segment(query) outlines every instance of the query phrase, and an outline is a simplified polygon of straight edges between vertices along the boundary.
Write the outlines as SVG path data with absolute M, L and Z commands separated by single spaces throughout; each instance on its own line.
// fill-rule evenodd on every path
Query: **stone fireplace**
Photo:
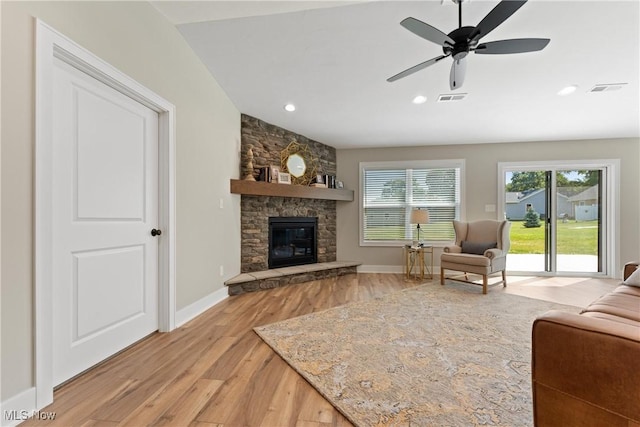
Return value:
M 250 196 L 242 195 L 241 204 L 241 219 L 242 237 L 241 260 L 241 272 L 246 273 L 264 270 L 271 268 L 268 261 L 269 257 L 269 218 L 280 217 L 317 217 L 317 241 L 316 262 L 328 262 L 336 260 L 336 216 L 335 201 L 259 196 Z
M 240 175 L 243 179 L 230 179 L 231 193 L 241 194 L 241 273 L 225 282 L 228 288 L 229 295 L 234 295 L 355 273 L 360 262 L 355 261 L 336 261 L 336 202 L 353 202 L 355 192 L 345 189 L 312 188 L 294 184 L 262 183 L 244 179 L 248 171 L 242 166 L 249 164 L 247 156 L 250 147 L 253 154 L 254 177 L 258 180 L 259 170 L 265 170 L 267 166 L 281 166 L 281 154 L 293 141 L 305 147 L 304 155 L 314 160 L 313 174 L 336 175 L 336 153 L 334 148 L 243 114 L 241 118 L 241 154 Z M 301 218 L 313 225 L 300 225 Z M 273 254 L 277 259 L 274 264 Z
M 275 267 L 269 265 L 269 218 L 277 218 L 306 217 L 317 218 L 316 235 L 316 262 L 321 263 L 336 261 L 336 201 L 289 197 L 255 196 L 242 194 L 241 199 L 241 273 L 248 273 L 266 270 Z M 293 140 L 308 146 L 313 156 L 318 159 L 319 174 L 336 175 L 336 153 L 334 148 L 270 124 L 250 116 L 243 114 L 241 118 L 241 176 L 245 174 L 242 165 L 246 164 L 246 154 L 250 145 L 254 155 L 253 163 L 256 170 L 255 177 L 258 178 L 258 169 L 263 166 L 280 165 L 280 154 Z

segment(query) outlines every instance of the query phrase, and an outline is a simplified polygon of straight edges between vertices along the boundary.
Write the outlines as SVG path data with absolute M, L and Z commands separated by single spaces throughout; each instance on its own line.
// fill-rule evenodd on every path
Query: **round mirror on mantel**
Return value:
M 306 166 L 305 161 L 299 154 L 291 154 L 288 158 L 286 163 L 287 169 L 291 175 L 297 178 L 304 176 L 306 170 Z
M 308 145 L 299 143 L 294 139 L 280 154 L 280 161 L 281 171 L 290 173 L 291 179 L 291 183 L 297 185 L 302 185 L 306 186 L 313 182 L 318 172 L 318 160 L 313 154 Z

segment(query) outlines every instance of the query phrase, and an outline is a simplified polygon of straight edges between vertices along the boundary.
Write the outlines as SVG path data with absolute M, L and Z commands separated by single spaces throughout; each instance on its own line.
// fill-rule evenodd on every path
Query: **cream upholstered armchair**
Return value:
M 507 221 L 489 220 L 482 220 L 471 222 L 452 221 L 456 237 L 454 245 L 444 247 L 444 251 L 441 257 L 441 286 L 445 283 L 445 270 L 453 270 L 465 273 L 464 280 L 459 278 L 451 278 L 449 279 L 476 284 L 468 280 L 467 273 L 480 274 L 483 278 L 483 294 L 487 294 L 488 276 L 498 272 L 502 272 L 502 281 L 495 284 L 502 283 L 506 288 L 506 258 L 510 245 L 509 233 L 511 224 Z

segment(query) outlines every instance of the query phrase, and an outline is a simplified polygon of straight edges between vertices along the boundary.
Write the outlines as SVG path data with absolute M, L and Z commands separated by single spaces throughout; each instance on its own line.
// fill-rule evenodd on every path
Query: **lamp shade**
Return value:
M 428 210 L 414 209 L 411 212 L 410 219 L 410 223 L 413 224 L 427 224 L 429 221 L 429 214 Z

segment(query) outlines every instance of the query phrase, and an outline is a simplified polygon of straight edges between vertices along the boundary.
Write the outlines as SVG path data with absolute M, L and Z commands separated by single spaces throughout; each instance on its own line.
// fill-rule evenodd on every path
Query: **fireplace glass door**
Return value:
M 309 217 L 275 217 L 269 219 L 269 268 L 274 268 L 307 264 L 318 262 L 316 253 L 317 243 L 317 218 Z

